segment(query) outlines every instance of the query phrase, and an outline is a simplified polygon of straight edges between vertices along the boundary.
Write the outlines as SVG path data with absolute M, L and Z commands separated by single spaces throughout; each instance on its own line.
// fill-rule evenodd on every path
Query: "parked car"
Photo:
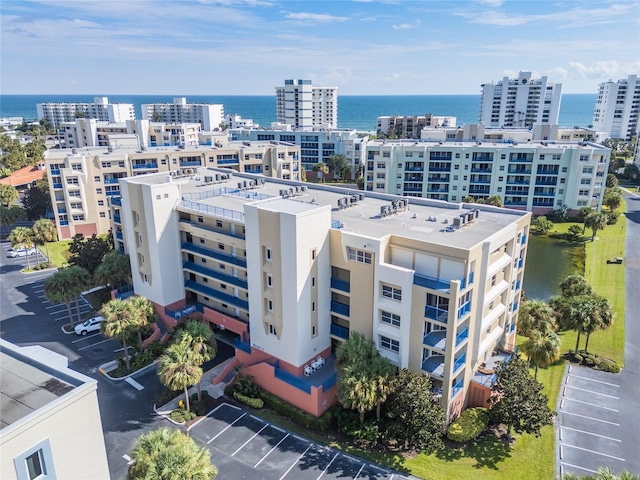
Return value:
M 97 331 L 101 330 L 101 325 L 104 320 L 103 316 L 98 316 L 90 318 L 83 323 L 75 326 L 75 333 L 83 336 L 90 332 Z
M 9 251 L 8 254 L 9 258 L 23 257 L 36 255 L 37 251 L 35 248 L 28 249 L 24 248 L 20 249 L 18 249 Z

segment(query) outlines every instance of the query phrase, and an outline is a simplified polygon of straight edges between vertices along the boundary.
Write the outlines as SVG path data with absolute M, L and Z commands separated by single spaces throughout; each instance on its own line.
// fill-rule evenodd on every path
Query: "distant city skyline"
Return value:
M 519 71 L 531 71 L 535 77 L 546 76 L 552 81 L 563 84 L 563 93 L 596 93 L 599 83 L 640 73 L 640 3 L 596 1 L 571 2 L 496 0 L 434 2 L 404 1 L 273 1 L 269 0 L 176 2 L 150 0 L 112 1 L 35 0 L 3 3 L 1 15 L 1 89 L 3 94 L 81 94 L 270 95 L 289 78 L 311 79 L 316 86 L 338 86 L 338 95 L 417 95 L 480 94 L 481 84 L 517 76 Z

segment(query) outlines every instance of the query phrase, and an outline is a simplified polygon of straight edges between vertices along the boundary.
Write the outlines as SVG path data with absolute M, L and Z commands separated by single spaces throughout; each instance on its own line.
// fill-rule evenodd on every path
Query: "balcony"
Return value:
M 115 235 L 117 239 L 122 241 L 123 239 L 123 235 L 122 231 L 118 230 L 116 230 Z
M 527 185 L 527 187 L 530 183 L 530 180 L 517 180 L 509 179 L 508 177 L 506 184 L 509 185 Z
M 426 305 L 425 308 L 425 312 L 424 317 L 432 319 L 446 324 L 448 321 L 448 314 L 449 314 L 448 310 Z
M 407 171 L 418 171 L 420 172 L 424 171 L 424 166 L 405 166 L 404 170 Z
M 331 277 L 330 282 L 330 286 L 335 289 L 343 291 L 349 293 L 350 291 L 350 282 L 336 278 L 337 277 Z
M 63 207 L 58 207 L 57 209 L 57 213 L 60 214 L 65 214 L 67 213 L 67 209 Z
M 403 191 L 408 192 L 420 192 L 424 189 L 421 187 L 404 187 Z
M 260 167 L 258 168 L 245 168 L 244 171 L 246 173 L 258 174 L 262 173 L 262 168 Z
M 555 192 L 553 191 L 542 191 L 544 192 L 538 191 L 534 191 L 534 194 L 532 195 L 539 197 L 551 197 L 555 196 Z
M 122 206 L 121 197 L 115 197 L 111 198 L 111 204 L 117 206 Z
M 134 295 L 134 287 L 130 285 L 126 285 L 116 289 L 116 298 L 121 299 L 119 300 L 124 300 Z
M 449 163 L 452 159 L 452 156 L 450 155 L 441 156 L 439 155 L 435 155 L 431 154 L 429 158 L 430 161 L 449 161 Z
M 448 187 L 446 188 L 439 188 L 429 187 L 427 190 L 427 192 L 432 193 L 448 193 L 449 191 Z M 407 190 L 409 189 L 404 189 Z
M 484 173 L 488 174 L 492 173 L 492 169 L 490 168 L 484 168 L 474 167 L 472 166 L 470 171 L 473 173 Z
M 251 347 L 249 342 L 242 342 L 239 338 L 235 338 L 234 341 L 234 345 L 236 349 L 243 351 L 246 353 L 251 354 Z
M 107 178 L 105 177 L 104 179 L 104 183 L 107 184 L 118 184 L 119 179 L 117 178 Z
M 235 159 L 223 159 L 217 160 L 217 165 L 224 165 L 237 164 L 239 163 L 239 159 L 237 158 L 233 158 Z
M 246 290 L 248 287 L 247 281 L 241 279 L 230 275 L 224 274 L 219 271 L 214 270 L 197 264 L 194 262 L 185 261 L 187 262 L 183 262 L 183 268 L 200 274 L 218 280 L 223 283 L 227 283 L 244 289 Z
M 531 154 L 532 155 L 520 156 L 511 155 L 509 159 L 509 162 L 514 163 L 532 163 L 533 161 L 533 155 Z
M 450 172 L 451 170 L 451 166 L 443 167 L 429 166 L 428 171 L 431 172 Z
M 53 183 L 53 188 L 56 189 L 62 189 L 62 183 Z
M 518 261 L 518 269 L 521 269 L 523 266 L 523 260 L 521 257 Z
M 131 167 L 135 170 L 136 169 L 156 169 L 158 168 L 158 164 L 156 163 L 148 163 L 146 164 L 135 164 Z
M 50 171 L 52 175 L 60 175 L 60 170 L 58 169 L 51 169 Z
M 464 341 L 468 338 L 468 327 L 456 335 L 455 347 L 456 346 L 457 347 Z
M 446 330 L 436 330 L 424 335 L 423 336 L 423 344 L 442 351 L 445 351 L 446 347 Z
M 457 315 L 458 320 L 462 319 L 465 315 L 469 313 L 471 309 L 471 301 L 468 301 L 460 307 L 458 308 Z
M 69 221 L 67 220 L 60 220 L 59 223 L 60 226 L 67 226 L 69 225 Z
M 483 194 L 487 195 L 490 194 L 490 190 L 489 188 L 477 187 L 470 186 L 469 189 L 469 193 L 472 194 Z
M 466 353 L 463 353 L 461 356 L 454 361 L 453 370 L 454 374 L 463 366 L 465 365 L 466 361 Z
M 507 172 L 508 174 L 519 175 L 529 175 L 533 172 L 531 171 L 533 170 L 529 169 L 509 168 Z
M 331 301 L 330 308 L 331 313 L 335 313 L 348 317 L 350 313 L 350 306 L 339 302 L 333 301 Z
M 416 285 L 436 290 L 449 291 L 450 289 L 450 281 L 446 280 L 438 279 L 438 278 L 416 273 L 415 272 L 413 283 Z M 465 279 L 462 279 L 463 284 Z
M 180 310 L 171 310 L 165 307 L 164 311 L 166 315 L 174 319 L 178 320 L 184 317 L 197 311 L 199 311 L 202 313 L 202 304 L 191 304 L 187 305 Z
M 349 339 L 349 328 L 336 324 L 332 323 L 330 327 L 330 334 L 343 339 Z
M 186 167 L 201 166 L 201 162 L 200 160 L 196 160 L 194 161 L 180 161 L 180 167 Z
M 250 309 L 247 301 L 214 289 L 191 280 L 185 280 L 185 288 L 189 289 L 200 294 L 214 299 L 226 304 L 246 310 Z
M 200 213 L 204 213 L 223 218 L 228 218 L 240 222 L 244 222 L 244 213 L 242 212 L 229 209 L 206 204 L 189 200 L 181 200 L 180 207 Z
M 196 253 L 197 254 L 215 259 L 223 262 L 246 268 L 247 264 L 244 259 L 207 248 L 196 245 L 191 242 L 183 242 L 181 246 L 182 249 L 188 252 Z
M 523 235 L 522 236 L 521 241 L 521 245 L 524 245 L 526 243 L 527 239 L 527 235 L 525 234 Z
M 428 357 L 422 361 L 422 370 L 431 374 L 438 377 L 444 377 L 444 355 L 433 355 Z
M 223 235 L 241 239 L 245 240 L 245 235 L 241 233 L 237 233 L 233 234 L 231 232 L 223 231 L 210 227 L 206 226 L 201 223 L 192 222 L 184 219 L 180 219 L 180 224 L 187 225 L 191 226 L 191 227 L 200 229 Z
M 107 191 L 104 193 L 108 196 L 120 196 L 121 192 L 118 190 L 109 190 L 111 191 Z
M 538 168 L 537 170 L 537 174 L 542 175 L 558 175 L 558 169 L 550 169 Z
M 122 223 L 120 214 L 116 213 L 115 213 L 113 217 L 114 224 L 115 223 L 117 223 L 121 224 Z
M 451 396 L 452 400 L 463 388 L 464 384 L 464 378 L 460 378 L 453 386 L 451 392 Z

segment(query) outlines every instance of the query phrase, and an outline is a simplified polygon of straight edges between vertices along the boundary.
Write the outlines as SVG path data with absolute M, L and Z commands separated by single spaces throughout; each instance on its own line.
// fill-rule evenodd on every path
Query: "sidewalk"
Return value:
M 212 398 L 218 399 L 224 395 L 225 383 L 220 383 L 213 386 L 213 378 L 217 377 L 228 364 L 235 361 L 235 357 L 231 357 L 203 374 L 200 384 L 203 392 L 207 391 Z M 168 416 L 174 409 L 178 408 L 180 401 L 184 402 L 184 395 L 182 392 L 181 394 L 166 404 L 161 406 L 156 406 L 155 410 L 159 415 Z M 197 392 L 197 386 L 192 386 L 189 390 L 189 397 Z

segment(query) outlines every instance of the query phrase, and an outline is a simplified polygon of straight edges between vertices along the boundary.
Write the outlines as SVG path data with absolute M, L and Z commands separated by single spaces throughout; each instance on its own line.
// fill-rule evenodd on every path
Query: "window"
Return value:
M 316 303 L 314 302 L 312 302 L 312 312 L 315 312 L 316 310 Z
M 218 246 L 219 250 L 225 250 L 225 245 L 222 243 L 218 243 Z
M 312 277 L 312 287 L 315 287 L 316 285 L 316 281 L 315 277 Z
M 201 244 L 204 244 L 205 243 L 205 239 L 204 238 L 200 238 L 199 240 Z
M 272 300 L 267 300 L 267 309 L 269 312 L 273 312 L 273 304 Z
M 312 260 L 315 260 L 317 252 L 317 251 L 314 247 L 311 252 L 311 256 Z
M 277 335 L 275 326 L 272 324 L 268 324 L 269 326 L 269 334 L 273 335 Z
M 98 182 L 99 184 L 100 180 L 100 176 L 94 176 L 94 182 Z
M 223 225 L 222 221 L 218 220 L 216 220 L 216 227 L 221 228 L 223 227 Z
M 399 301 L 401 301 L 402 297 L 402 292 L 401 288 L 394 287 L 389 285 L 382 285 L 382 296 L 388 298 Z
M 201 263 L 207 263 L 207 262 L 206 258 L 202 257 L 201 258 Z
M 395 352 L 399 352 L 399 345 L 400 345 L 398 340 L 391 339 L 385 336 L 380 336 L 380 348 L 381 348 Z
M 104 212 L 100 212 L 99 216 L 101 217 L 99 218 L 106 218 L 106 213 Z
M 348 259 L 351 261 L 355 261 L 360 263 L 371 264 L 372 262 L 372 258 L 371 253 L 359 250 L 348 248 Z
M 504 171 L 505 170 L 505 166 L 503 165 L 502 164 L 499 168 L 500 171 Z
M 56 474 L 49 440 L 45 439 L 22 454 L 14 458 L 14 464 L 17 475 L 17 479 L 22 480 L 27 480 L 51 478 L 56 478 Z
M 272 261 L 272 250 L 268 248 L 265 248 L 264 251 L 264 256 L 266 261 Z
M 496 285 L 496 275 L 493 275 L 491 281 L 491 285 L 492 287 Z
M 398 327 L 400 326 L 400 317 L 399 315 L 384 311 L 381 311 L 381 321 L 384 323 Z
M 42 450 L 38 450 L 27 457 L 25 460 L 27 467 L 28 477 L 30 480 L 35 479 L 41 476 L 45 473 L 43 467 Z
M 198 216 L 198 221 L 199 223 L 203 223 L 203 221 L 204 221 L 202 216 Z
M 267 275 L 266 280 L 266 282 L 268 287 L 272 287 L 273 280 L 271 275 Z

